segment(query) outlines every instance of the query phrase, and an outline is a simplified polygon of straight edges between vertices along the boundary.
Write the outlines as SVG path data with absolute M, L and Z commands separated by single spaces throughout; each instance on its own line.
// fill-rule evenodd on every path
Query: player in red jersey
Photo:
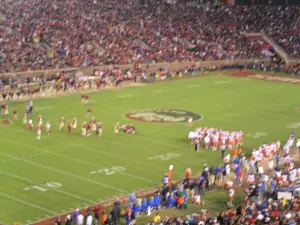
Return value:
M 13 112 L 13 119 L 16 120 L 17 120 L 17 111 L 15 109 Z
M 89 116 L 91 115 L 92 109 L 90 108 L 88 108 L 87 113 L 86 115 Z
M 97 126 L 96 134 L 101 137 L 102 135 L 102 124 L 103 123 L 99 122 L 98 121 Z
M 85 104 L 87 104 L 89 99 L 89 96 L 86 95 L 85 98 Z
M 68 134 L 71 134 L 72 128 L 72 124 L 70 122 L 68 125 Z
M 82 95 L 81 100 L 83 105 L 85 102 L 85 95 Z
M 64 127 L 65 123 L 65 119 L 66 118 L 62 117 L 59 122 L 59 130 L 62 130 Z
M 87 125 L 86 131 L 86 135 L 89 136 L 91 135 L 91 125 L 89 122 Z

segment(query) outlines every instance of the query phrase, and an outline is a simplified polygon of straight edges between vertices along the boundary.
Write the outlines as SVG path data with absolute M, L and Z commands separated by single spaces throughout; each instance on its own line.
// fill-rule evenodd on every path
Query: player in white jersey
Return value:
M 82 136 L 86 136 L 87 134 L 87 126 L 86 122 L 83 122 L 82 129 Z
M 29 130 L 33 129 L 33 126 L 34 128 L 33 122 L 31 118 L 28 122 L 28 124 Z
M 228 205 L 232 205 L 234 198 L 234 196 L 235 192 L 233 188 L 232 188 L 230 189 L 229 190 L 229 200 Z
M 26 112 L 23 117 L 23 123 L 24 127 L 26 127 L 28 123 L 28 118 Z
M 37 140 L 40 140 L 41 138 L 41 126 L 38 126 L 37 129 Z
M 188 120 L 188 126 L 191 127 L 193 122 L 193 118 L 190 117 Z
M 75 116 L 73 119 L 72 125 L 72 129 L 75 130 L 77 127 L 78 122 Z
M 272 160 L 268 163 L 268 167 L 270 171 L 273 171 L 274 167 L 274 161 Z
M 290 174 L 289 179 L 291 183 L 294 183 L 296 179 L 297 173 L 297 171 L 298 170 L 294 169 L 290 171 Z
M 207 150 L 210 145 L 210 137 L 207 135 L 204 139 L 205 148 L 206 148 Z
M 194 137 L 195 139 L 197 134 L 193 131 L 190 131 L 188 135 L 188 139 L 190 142 L 192 146 L 193 144 Z
M 252 184 L 255 183 L 255 178 L 254 174 L 249 174 L 247 177 L 247 182 L 248 184 Z
M 283 147 L 283 151 L 285 154 L 289 154 L 290 147 L 288 146 L 290 145 L 286 145 Z
M 296 147 L 300 149 L 300 139 L 297 139 L 296 142 Z
M 287 144 L 290 148 L 291 147 L 294 145 L 294 139 L 295 138 L 291 137 L 288 139 L 286 146 Z
M 51 132 L 51 125 L 49 121 L 46 123 L 46 131 L 48 135 L 49 136 Z
M 43 118 L 40 114 L 38 117 L 38 126 L 41 127 L 42 127 L 43 123 Z

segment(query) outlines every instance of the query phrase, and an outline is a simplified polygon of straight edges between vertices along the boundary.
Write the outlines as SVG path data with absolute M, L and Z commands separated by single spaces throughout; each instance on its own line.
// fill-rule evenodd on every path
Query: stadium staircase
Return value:
M 276 53 L 278 55 L 284 60 L 286 64 L 293 63 L 300 63 L 300 60 L 295 59 L 291 59 L 284 49 L 277 44 L 274 40 L 265 34 L 263 33 L 248 33 L 244 35 L 246 36 L 245 37 L 250 40 L 258 40 L 262 42 L 261 49 L 259 50 L 269 50 L 270 48 L 271 47 Z
M 0 54 L 0 64 L 4 62 L 5 61 L 7 56 L 5 55 L 7 54 L 2 53 L 1 51 Z
M 105 54 L 105 49 L 99 45 L 96 41 L 94 41 L 88 44 L 92 44 L 90 45 L 94 46 L 95 53 L 99 54 L 101 56 Z

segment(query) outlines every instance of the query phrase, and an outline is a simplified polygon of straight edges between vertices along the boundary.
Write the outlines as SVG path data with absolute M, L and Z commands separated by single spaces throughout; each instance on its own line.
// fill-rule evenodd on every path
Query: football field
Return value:
M 81 102 L 81 94 L 47 99 L 34 100 L 32 121 L 37 125 L 37 117 L 40 113 L 44 118 L 44 125 L 48 120 L 52 126 L 52 135 L 42 134 L 41 140 L 36 140 L 36 132 L 25 130 L 22 123 L 22 117 L 25 110 L 26 102 L 22 102 L 10 104 L 10 114 L 16 109 L 19 115 L 18 121 L 13 121 L 11 115 L 0 119 L 11 119 L 12 124 L 6 125 L 0 124 L 0 224 L 11 224 L 16 221 L 20 224 L 27 224 L 77 208 L 85 207 L 105 200 L 161 184 L 161 178 L 167 171 L 170 164 L 174 165 L 173 175 L 175 180 L 184 177 L 186 167 L 191 167 L 193 175 L 200 174 L 205 163 L 216 166 L 222 163 L 219 151 L 203 150 L 195 153 L 187 138 L 188 132 L 198 126 L 216 127 L 230 130 L 242 130 L 244 134 L 244 151 L 249 153 L 251 149 L 265 142 L 272 142 L 277 140 L 286 141 L 291 131 L 295 131 L 297 136 L 300 131 L 300 113 L 297 109 L 300 105 L 300 89 L 298 85 L 226 76 L 208 76 L 199 78 L 117 89 L 89 94 L 90 102 L 84 106 Z M 103 137 L 99 137 L 94 134 L 88 137 L 81 136 L 81 125 L 83 121 L 89 121 L 92 117 L 86 118 L 87 108 L 92 108 L 92 116 L 103 123 Z M 66 124 L 77 116 L 79 123 L 78 128 L 69 136 L 66 130 L 58 131 L 58 122 L 63 115 L 66 119 Z M 123 124 L 133 123 L 137 131 L 135 135 L 126 134 L 121 132 L 117 135 L 113 132 L 116 122 Z M 192 116 L 195 120 L 192 128 L 187 127 L 186 120 Z

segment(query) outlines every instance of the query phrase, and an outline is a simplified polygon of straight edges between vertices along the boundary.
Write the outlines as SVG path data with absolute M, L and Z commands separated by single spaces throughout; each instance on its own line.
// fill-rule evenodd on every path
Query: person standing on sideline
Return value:
M 84 221 L 84 217 L 80 212 L 79 215 L 77 217 L 76 221 L 76 225 L 83 225 Z
M 278 167 L 280 163 L 280 156 L 281 155 L 277 154 L 276 159 L 276 167 Z
M 194 140 L 195 150 L 195 152 L 198 152 L 200 146 L 199 141 L 197 138 Z
M 87 217 L 86 216 L 86 220 L 85 225 L 92 225 L 93 223 L 93 218 L 91 214 L 89 213 Z
M 230 188 L 229 193 L 229 200 L 228 205 L 232 206 L 234 198 L 234 196 L 235 192 L 233 188 Z
M 60 217 L 57 217 L 56 222 L 55 220 L 55 225 L 61 225 Z
M 71 215 L 68 215 L 66 218 L 66 220 L 65 225 L 72 225 L 72 222 Z
M 300 160 L 300 139 L 297 139 L 296 141 L 296 145 L 298 157 Z
M 168 174 L 165 174 L 162 179 L 163 185 L 165 187 L 167 187 L 169 183 L 169 181 Z

